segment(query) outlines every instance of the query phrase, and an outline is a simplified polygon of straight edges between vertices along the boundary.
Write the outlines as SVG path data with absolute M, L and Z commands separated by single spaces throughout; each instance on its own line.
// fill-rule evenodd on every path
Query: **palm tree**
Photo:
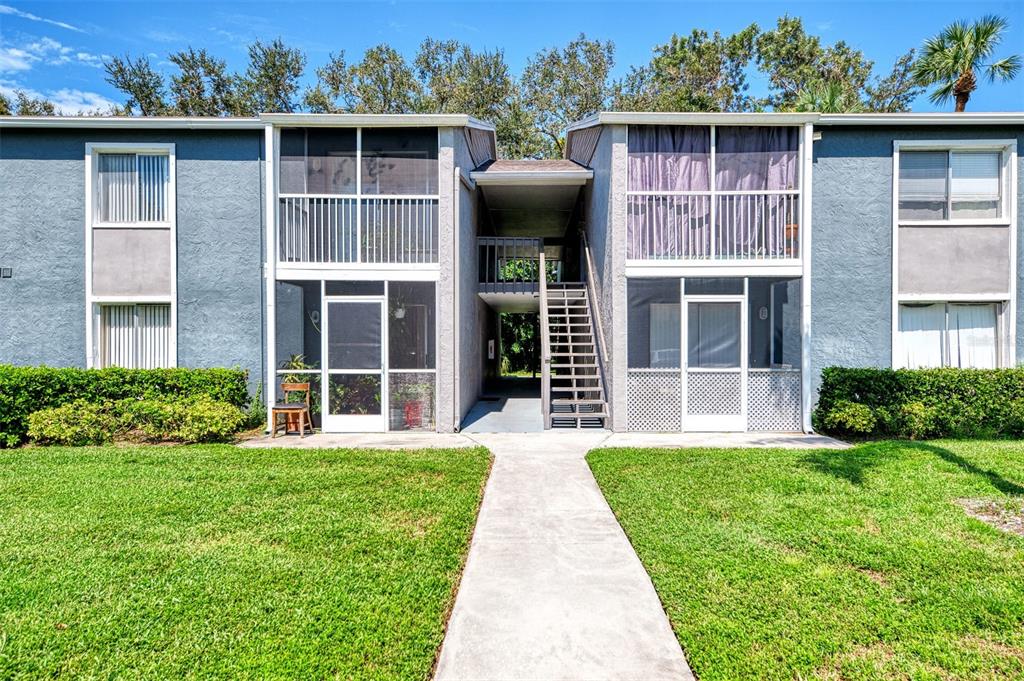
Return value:
M 828 114 L 841 113 L 856 113 L 864 110 L 864 105 L 855 93 L 841 83 L 833 81 L 812 81 L 803 87 L 798 93 L 794 106 L 794 110 L 800 112 L 815 112 Z
M 994 15 L 987 15 L 970 25 L 962 21 L 955 22 L 947 27 L 937 36 L 926 41 L 920 58 L 916 63 L 913 70 L 915 81 L 924 86 L 939 84 L 929 96 L 934 103 L 944 103 L 952 97 L 955 101 L 955 111 L 963 113 L 971 94 L 977 87 L 976 72 L 983 71 L 991 82 L 1012 80 L 1021 68 L 1021 57 L 1015 54 L 993 62 L 989 62 L 1008 25 L 1007 19 Z

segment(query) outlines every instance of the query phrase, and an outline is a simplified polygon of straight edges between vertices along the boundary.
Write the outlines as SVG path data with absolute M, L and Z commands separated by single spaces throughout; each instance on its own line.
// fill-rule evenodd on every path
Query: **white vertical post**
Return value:
M 277 210 L 278 206 L 276 180 L 278 145 L 280 131 L 271 124 L 264 126 L 265 236 L 265 262 L 264 267 L 266 306 L 265 329 L 267 365 L 265 383 L 266 414 L 268 430 L 272 427 L 272 410 L 276 397 L 276 368 L 275 337 L 276 309 L 275 305 L 276 285 L 276 263 L 279 251 L 277 244 Z
M 813 162 L 813 145 L 814 129 L 812 123 L 805 123 L 800 145 L 800 196 L 801 216 L 798 236 L 801 261 L 801 394 L 802 424 L 804 432 L 811 432 L 811 336 L 812 332 L 811 319 L 811 287 L 812 265 L 811 255 Z

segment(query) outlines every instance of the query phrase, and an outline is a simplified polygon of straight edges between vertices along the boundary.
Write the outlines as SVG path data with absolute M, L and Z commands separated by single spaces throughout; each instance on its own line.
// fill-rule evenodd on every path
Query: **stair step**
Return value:
M 586 398 L 582 399 L 570 398 L 555 398 L 550 401 L 554 405 L 597 405 L 604 404 L 604 400 L 596 398 Z

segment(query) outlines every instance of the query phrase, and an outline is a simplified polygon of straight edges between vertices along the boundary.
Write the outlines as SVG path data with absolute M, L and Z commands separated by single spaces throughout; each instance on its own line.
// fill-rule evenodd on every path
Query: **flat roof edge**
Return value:
M 17 128 L 136 128 L 145 129 L 149 128 L 162 129 L 248 129 L 257 130 L 263 128 L 264 124 L 257 118 L 173 117 L 136 117 L 128 116 L 120 117 L 98 116 L 0 116 L 0 127 Z
M 1024 112 L 934 112 L 920 113 L 909 112 L 905 113 L 874 113 L 822 114 L 817 124 L 825 126 L 838 125 L 888 125 L 892 126 L 907 125 L 977 125 L 1024 124 Z
M 494 132 L 496 126 L 465 114 L 322 114 L 300 113 L 265 113 L 260 115 L 261 122 L 277 125 L 312 126 L 381 127 L 468 127 Z

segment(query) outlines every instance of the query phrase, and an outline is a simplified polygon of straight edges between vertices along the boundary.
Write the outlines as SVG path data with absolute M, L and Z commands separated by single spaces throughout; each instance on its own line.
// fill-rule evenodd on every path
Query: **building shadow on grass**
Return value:
M 839 451 L 817 450 L 808 453 L 800 459 L 800 463 L 807 465 L 820 473 L 846 480 L 854 485 L 863 486 L 868 470 L 879 466 L 893 455 L 887 448 L 870 445 L 863 445 L 858 447 Z
M 982 468 L 960 455 L 943 447 L 925 442 L 911 442 L 907 441 L 864 445 L 851 449 L 839 451 L 813 451 L 801 458 L 800 462 L 824 474 L 846 480 L 855 485 L 862 486 L 869 471 L 895 456 L 898 449 L 910 449 L 931 454 L 957 467 L 966 473 L 983 479 L 998 491 L 1008 495 L 1024 495 L 1024 485 L 1007 479 L 994 470 Z

